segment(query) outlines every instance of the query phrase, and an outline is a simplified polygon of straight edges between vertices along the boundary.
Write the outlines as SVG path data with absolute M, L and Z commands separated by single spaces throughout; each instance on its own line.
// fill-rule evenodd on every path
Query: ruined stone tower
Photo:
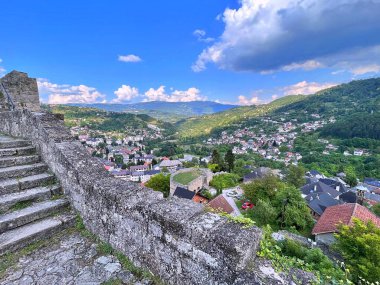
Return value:
M 12 110 L 16 109 L 27 109 L 33 112 L 40 112 L 40 105 L 38 89 L 37 82 L 35 78 L 30 78 L 27 73 L 21 72 L 15 70 L 0 78 L 0 109 Z

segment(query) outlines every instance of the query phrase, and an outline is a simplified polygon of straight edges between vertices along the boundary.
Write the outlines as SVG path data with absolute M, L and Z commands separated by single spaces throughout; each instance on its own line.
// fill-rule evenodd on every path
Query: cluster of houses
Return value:
M 338 150 L 338 146 L 335 145 L 331 143 L 326 139 L 318 139 L 318 142 L 325 144 L 325 149 L 323 152 L 324 155 L 328 155 L 332 152 L 336 152 Z M 369 156 L 370 154 L 371 153 L 367 150 L 363 149 L 355 149 L 351 152 L 347 150 L 342 154 L 345 156 L 353 156 L 351 155 L 358 156 Z
M 351 188 L 342 180 L 343 173 L 341 173 L 336 177 L 329 178 L 317 171 L 313 170 L 307 173 L 307 184 L 301 187 L 301 194 L 308 205 L 315 220 L 319 220 L 319 219 L 327 208 L 333 206 L 348 203 L 356 203 L 372 205 L 380 203 L 380 183 L 378 180 L 371 178 L 367 178 L 356 186 Z
M 293 123 L 289 122 L 280 125 L 278 133 L 268 134 L 262 129 L 257 133 L 253 132 L 251 128 L 238 129 L 231 134 L 227 134 L 227 132 L 222 132 L 221 137 L 217 139 L 213 138 L 209 138 L 205 143 L 209 145 L 218 145 L 225 144 L 234 145 L 233 149 L 233 153 L 238 154 L 245 154 L 249 152 L 258 154 L 267 159 L 284 162 L 287 165 L 291 163 L 296 164 L 303 157 L 298 153 L 292 151 L 297 132 L 288 132 L 294 129 Z M 281 151 L 281 146 L 285 146 L 286 151 Z
M 159 162 L 156 165 L 151 162 L 156 159 L 153 155 L 146 155 L 141 157 L 137 160 L 143 162 L 143 164 L 136 165 L 132 165 L 127 168 L 123 169 L 123 167 L 113 162 L 106 160 L 102 159 L 102 162 L 105 168 L 115 177 L 128 181 L 134 182 L 145 183 L 150 180 L 151 177 L 162 172 L 165 173 L 171 173 L 176 171 L 182 168 L 182 162 L 178 160 L 169 160 L 168 158 L 164 158 Z M 135 157 L 131 160 L 136 159 Z
M 370 220 L 376 225 L 380 227 L 380 218 L 371 212 L 368 208 L 362 205 L 372 206 L 380 202 L 380 180 L 372 178 L 366 178 L 356 186 L 351 188 L 341 179 L 345 175 L 342 173 L 338 174 L 337 177 L 326 177 L 318 171 L 312 170 L 307 173 L 307 184 L 301 187 L 301 195 L 305 200 L 316 222 L 316 224 L 312 232 L 315 237 L 317 242 L 327 244 L 331 244 L 334 240 L 334 235 L 337 231 L 340 223 L 352 226 L 354 217 L 364 221 Z
M 344 173 L 340 173 L 335 177 L 327 177 L 314 169 L 306 173 L 306 184 L 300 188 L 301 195 L 305 200 L 316 223 L 311 234 L 315 235 L 316 243 L 330 245 L 334 240 L 334 233 L 338 232 L 338 227 L 340 223 L 347 225 L 353 225 L 354 217 L 363 221 L 371 221 L 380 228 L 380 219 L 367 208 L 380 203 L 380 180 L 373 178 L 366 178 L 356 186 L 351 188 L 343 181 Z M 248 183 L 269 175 L 274 175 L 283 178 L 283 174 L 279 170 L 275 170 L 265 167 L 261 167 L 251 170 L 253 171 L 244 176 L 244 183 Z

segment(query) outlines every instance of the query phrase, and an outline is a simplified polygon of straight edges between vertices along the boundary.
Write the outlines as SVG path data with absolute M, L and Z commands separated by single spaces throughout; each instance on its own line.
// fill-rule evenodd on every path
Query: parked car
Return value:
M 246 210 L 247 209 L 252 209 L 254 206 L 254 204 L 249 202 L 244 202 L 242 205 L 242 209 Z
M 226 196 L 227 194 L 227 198 L 228 197 L 236 198 L 239 194 L 235 191 L 230 191 L 232 192 L 227 192 Z

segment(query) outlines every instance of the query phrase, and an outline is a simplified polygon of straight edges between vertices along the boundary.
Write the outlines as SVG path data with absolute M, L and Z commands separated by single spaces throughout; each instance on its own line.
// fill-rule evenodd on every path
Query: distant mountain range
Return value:
M 178 119 L 216 113 L 237 107 L 237 105 L 222 104 L 210 101 L 175 102 L 154 101 L 150 102 L 143 102 L 131 104 L 111 104 L 107 103 L 103 104 L 99 103 L 93 104 L 83 104 L 79 103 L 71 104 L 67 104 L 72 106 L 92 108 L 100 109 L 105 111 L 120 112 L 143 113 L 162 119 L 166 116 L 173 116 Z

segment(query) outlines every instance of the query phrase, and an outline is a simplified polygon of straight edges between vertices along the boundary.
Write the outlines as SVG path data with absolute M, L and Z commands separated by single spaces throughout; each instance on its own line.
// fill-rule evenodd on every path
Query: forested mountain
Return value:
M 323 136 L 328 136 L 340 138 L 344 139 L 357 138 L 364 138 L 375 139 L 380 140 L 380 112 L 368 112 L 366 113 L 354 113 L 337 121 L 336 123 L 328 125 L 322 129 L 321 134 Z
M 380 78 L 374 78 L 370 79 L 353 81 L 349 83 L 339 85 L 319 92 L 313 95 L 307 96 L 304 100 L 284 106 L 276 111 L 277 113 L 286 112 L 303 112 L 316 113 L 322 115 L 331 115 L 340 118 L 346 116 L 350 116 L 354 113 L 366 113 L 379 112 L 380 108 Z
M 149 123 L 164 129 L 174 131 L 172 124 L 158 120 L 146 114 L 136 114 L 112 112 L 108 112 L 93 108 L 86 108 L 63 105 L 45 105 L 42 107 L 54 113 L 64 114 L 65 118 L 65 124 L 70 127 L 75 126 L 86 126 L 93 130 L 106 131 L 123 131 L 127 127 L 135 128 L 136 129 L 147 128 Z
M 195 137 L 209 134 L 213 129 L 227 127 L 235 123 L 241 123 L 245 120 L 269 114 L 282 107 L 292 103 L 304 100 L 306 96 L 300 95 L 296 95 L 292 96 L 287 96 L 276 100 L 268 104 L 253 106 L 244 106 L 231 109 L 226 111 L 204 116 L 196 117 L 180 121 L 177 125 L 180 136 L 184 138 L 191 137 Z
M 321 91 L 313 95 L 304 96 L 300 95 L 283 97 L 268 104 L 256 106 L 240 107 L 210 115 L 187 119 L 178 123 L 179 133 L 181 137 L 195 137 L 211 133 L 213 130 L 227 128 L 232 124 L 239 123 L 243 125 L 251 119 L 257 117 L 265 115 L 270 115 L 274 117 L 280 117 L 287 113 L 287 118 L 294 118 L 302 121 L 306 114 L 318 114 L 325 117 L 336 117 L 337 123 L 326 126 L 322 133 L 326 135 L 339 136 L 342 138 L 357 137 L 378 139 L 379 135 L 380 90 L 380 77 L 371 79 L 354 81 Z
M 132 104 L 82 104 L 78 103 L 68 105 L 80 107 L 94 108 L 106 111 L 137 113 L 148 114 L 156 118 L 170 120 L 173 118 L 179 119 L 208 114 L 224 111 L 238 106 L 234 105 L 224 104 L 210 101 L 175 102 L 153 101 L 151 102 L 143 102 Z

